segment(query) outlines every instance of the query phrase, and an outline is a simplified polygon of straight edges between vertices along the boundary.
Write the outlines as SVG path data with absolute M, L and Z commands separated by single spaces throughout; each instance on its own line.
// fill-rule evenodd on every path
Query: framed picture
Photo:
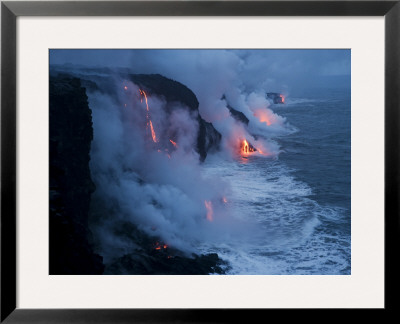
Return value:
M 38 321 L 43 322 L 235 322 L 240 316 L 255 317 L 271 309 L 395 309 L 393 294 L 398 285 L 394 260 L 399 246 L 398 206 L 399 12 L 399 1 L 215 1 L 29 2 L 7 1 L 2 2 L 2 77 L 1 320 L 10 323 Z

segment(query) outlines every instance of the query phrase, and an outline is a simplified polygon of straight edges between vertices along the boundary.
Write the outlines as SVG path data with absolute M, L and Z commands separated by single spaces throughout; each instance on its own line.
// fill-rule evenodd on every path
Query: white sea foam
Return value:
M 262 157 L 252 158 L 251 164 L 224 160 L 218 157 L 212 157 L 204 164 L 204 173 L 206 177 L 220 177 L 230 183 L 232 191 L 227 198 L 231 217 L 240 219 L 255 225 L 256 230 L 252 232 L 228 242 L 204 242 L 198 247 L 202 253 L 217 252 L 221 258 L 227 260 L 231 267 L 228 274 L 303 274 L 326 273 L 334 274 L 339 273 L 348 266 L 348 260 L 343 253 L 333 251 L 340 251 L 339 246 L 347 243 L 347 238 L 342 238 L 336 234 L 329 234 L 323 229 L 322 221 L 327 218 L 332 219 L 339 219 L 342 211 L 338 208 L 321 206 L 310 197 L 312 190 L 308 185 L 295 179 L 288 168 L 281 162 Z

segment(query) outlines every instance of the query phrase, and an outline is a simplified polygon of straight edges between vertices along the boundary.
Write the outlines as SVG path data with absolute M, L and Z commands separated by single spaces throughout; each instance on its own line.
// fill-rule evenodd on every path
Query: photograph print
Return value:
M 49 275 L 351 275 L 351 49 L 49 49 Z

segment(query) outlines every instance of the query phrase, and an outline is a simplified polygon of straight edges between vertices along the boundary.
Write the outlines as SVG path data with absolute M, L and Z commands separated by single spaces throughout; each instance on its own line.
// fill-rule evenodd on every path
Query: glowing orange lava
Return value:
M 281 94 L 280 96 L 281 98 L 283 104 L 285 102 L 285 98 L 284 95 Z
M 149 108 L 147 98 L 146 92 L 143 90 L 139 90 L 140 94 L 145 97 L 146 107 L 147 111 L 149 111 Z M 142 103 L 142 99 L 141 97 L 141 101 Z
M 139 90 L 139 91 L 142 97 L 143 95 L 145 99 L 147 114 L 146 112 L 147 126 L 146 128 L 150 127 L 151 135 L 152 139 L 154 143 L 158 142 L 154 128 L 152 122 L 150 118 L 150 112 L 148 104 L 147 95 L 145 91 L 140 89 Z M 141 97 L 141 101 L 142 103 L 142 99 Z
M 207 201 L 207 200 L 203 203 L 205 203 L 205 205 L 207 212 L 206 217 L 208 221 L 212 222 L 213 220 L 213 212 L 212 205 L 211 201 Z
M 177 147 L 177 143 L 170 139 L 170 142 L 176 147 Z
M 223 203 L 227 204 L 226 203 L 228 202 L 226 197 L 223 197 L 222 199 Z
M 155 245 L 155 250 L 167 249 L 168 245 L 166 244 L 161 245 L 159 242 L 156 242 Z
M 243 142 L 243 151 L 244 153 L 248 153 L 249 151 L 249 146 L 247 141 L 245 139 Z
M 245 155 L 250 155 L 248 154 L 252 153 L 256 151 L 257 150 L 253 148 L 247 141 L 247 140 L 244 139 L 241 143 L 241 152 Z
M 124 90 L 127 90 L 129 88 L 126 86 L 124 86 Z
M 150 121 L 152 120 L 149 120 L 149 124 L 151 129 L 151 134 L 152 138 L 155 143 L 158 142 L 153 126 L 152 122 Z

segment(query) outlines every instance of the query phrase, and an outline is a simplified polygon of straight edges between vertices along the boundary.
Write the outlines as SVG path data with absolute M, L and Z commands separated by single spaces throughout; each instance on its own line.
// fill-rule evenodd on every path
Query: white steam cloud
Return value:
M 147 113 L 145 101 L 137 86 L 124 80 L 115 80 L 116 84 L 122 85 L 117 98 L 97 92 L 89 94 L 89 104 L 93 112 L 94 137 L 91 155 L 91 172 L 97 188 L 93 196 L 92 221 L 98 248 L 107 263 L 135 248 L 135 243 L 123 238 L 119 230 L 126 224 L 133 224 L 148 234 L 161 239 L 167 244 L 183 251 L 192 252 L 196 250 L 196 244 L 202 240 L 224 240 L 239 228 L 238 221 L 230 218 L 228 209 L 222 199 L 229 194 L 230 189 L 228 184 L 217 178 L 207 179 L 202 176 L 198 153 L 195 152 L 198 130 L 197 114 L 182 106 L 176 107 L 171 114 L 166 114 L 166 102 L 155 96 L 147 97 L 150 115 L 157 141 L 152 140 L 147 124 Z M 208 211 L 206 204 L 212 204 L 212 220 L 207 217 Z M 172 134 L 175 145 L 169 139 Z
M 244 224 L 242 220 L 234 219 L 225 198 L 231 192 L 230 185 L 217 177 L 207 178 L 203 176 L 198 154 L 195 150 L 198 133 L 198 113 L 178 103 L 170 111 L 164 99 L 155 95 L 144 96 L 137 85 L 120 77 L 115 73 L 111 88 L 89 92 L 89 104 L 93 113 L 94 139 L 92 144 L 91 161 L 92 176 L 97 188 L 93 197 L 92 218 L 95 240 L 106 263 L 135 249 L 135 242 L 129 240 L 129 235 L 121 235 L 121 230 L 132 224 L 143 231 L 182 251 L 193 252 L 201 241 L 222 242 L 257 230 Z M 216 50 L 142 51 L 131 51 L 131 72 L 137 74 L 159 74 L 182 83 L 194 92 L 199 102 L 199 112 L 202 118 L 211 123 L 222 136 L 221 147 L 223 157 L 237 158 L 242 140 L 247 140 L 255 147 L 260 156 L 277 156 L 281 150 L 272 138 L 293 131 L 283 118 L 273 112 L 265 95 L 268 89 L 258 87 L 247 93 L 244 76 L 245 60 L 233 51 Z M 244 114 L 249 120 L 248 126 L 234 119 L 229 110 L 230 107 Z

